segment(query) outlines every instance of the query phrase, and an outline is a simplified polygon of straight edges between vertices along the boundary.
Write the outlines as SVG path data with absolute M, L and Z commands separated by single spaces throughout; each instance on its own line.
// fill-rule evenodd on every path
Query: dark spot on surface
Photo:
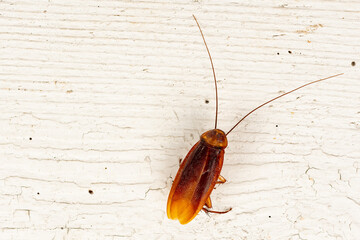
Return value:
M 38 193 L 37 191 L 37 195 L 40 195 L 39 191 Z
M 105 167 L 105 170 L 107 170 L 107 167 Z
M 65 227 L 61 227 L 61 230 L 65 229 L 63 228 Z
M 355 66 L 356 64 L 356 62 L 354 60 L 352 63 L 351 61 L 351 66 Z
M 291 54 L 292 54 L 292 51 L 289 50 L 288 53 Z
M 205 103 L 208 104 L 209 102 L 209 100 L 205 100 Z
M 278 127 L 278 125 L 275 126 Z
M 268 217 L 271 218 L 271 216 Z
M 32 137 L 29 137 L 29 140 L 32 140 Z
M 91 190 L 88 190 L 89 194 L 93 194 L 93 190 L 89 189 Z
M 276 54 L 279 55 L 279 52 Z

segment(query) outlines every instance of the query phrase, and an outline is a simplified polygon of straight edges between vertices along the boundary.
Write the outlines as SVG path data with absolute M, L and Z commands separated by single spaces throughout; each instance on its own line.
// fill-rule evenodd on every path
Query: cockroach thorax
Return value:
M 222 130 L 218 129 L 214 129 L 212 130 L 206 131 L 206 132 L 202 134 L 200 138 L 201 140 L 202 141 L 213 147 L 218 148 L 226 148 L 228 144 L 227 140 L 226 135 Z

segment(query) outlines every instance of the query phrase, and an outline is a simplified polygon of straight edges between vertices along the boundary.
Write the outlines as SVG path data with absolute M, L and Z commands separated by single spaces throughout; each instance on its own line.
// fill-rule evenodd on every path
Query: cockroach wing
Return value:
M 168 198 L 167 207 L 167 214 L 169 219 L 178 219 L 181 224 L 185 224 L 191 221 L 203 207 L 206 201 L 209 197 L 218 179 L 223 163 L 224 153 L 224 149 L 212 147 L 200 140 L 200 141 L 195 144 L 181 164 L 174 181 Z

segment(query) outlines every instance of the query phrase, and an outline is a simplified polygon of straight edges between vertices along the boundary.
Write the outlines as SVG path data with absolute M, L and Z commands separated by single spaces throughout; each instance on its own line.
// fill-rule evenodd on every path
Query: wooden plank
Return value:
M 339 2 L 316 0 L 311 2 L 287 1 L 169 1 L 55 1 L 5 0 L 0 2 L 0 146 L 0 239 L 274 239 L 356 239 L 360 234 L 360 149 L 359 116 L 360 90 L 359 51 L 360 24 L 358 16 L 360 5 L 356 0 Z M 233 209 L 229 214 L 208 216 L 202 212 L 186 227 L 167 219 L 165 211 L 167 196 L 178 167 L 178 158 L 183 158 L 202 132 L 213 127 L 215 107 L 212 74 L 207 54 L 192 15 L 197 15 L 213 57 L 219 88 L 219 128 L 226 131 L 251 109 L 283 92 L 310 81 L 340 73 L 345 75 L 309 87 L 284 98 L 256 112 L 229 135 L 222 175 L 229 181 L 211 194 L 215 210 Z

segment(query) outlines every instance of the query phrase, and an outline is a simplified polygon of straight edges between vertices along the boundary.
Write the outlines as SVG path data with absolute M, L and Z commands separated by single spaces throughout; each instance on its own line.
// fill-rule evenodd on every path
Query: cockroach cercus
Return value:
M 174 180 L 168 197 L 167 206 L 167 215 L 169 219 L 177 220 L 182 224 L 187 224 L 202 210 L 208 213 L 225 213 L 231 210 L 231 208 L 224 212 L 210 210 L 212 206 L 210 195 L 216 184 L 226 183 L 226 179 L 220 175 L 223 163 L 225 149 L 228 144 L 227 139 L 227 135 L 235 128 L 246 118 L 256 110 L 273 101 L 309 85 L 335 77 L 343 74 L 343 73 L 310 82 L 278 96 L 260 105 L 252 110 L 239 120 L 227 133 L 217 128 L 218 106 L 218 100 L 217 85 L 214 68 L 211 56 L 203 34 L 197 19 L 193 15 L 200 32 L 209 56 L 214 78 L 216 98 L 216 104 L 215 125 L 214 129 L 207 131 L 200 136 L 200 140 L 193 146 L 185 158 L 182 162 Z

